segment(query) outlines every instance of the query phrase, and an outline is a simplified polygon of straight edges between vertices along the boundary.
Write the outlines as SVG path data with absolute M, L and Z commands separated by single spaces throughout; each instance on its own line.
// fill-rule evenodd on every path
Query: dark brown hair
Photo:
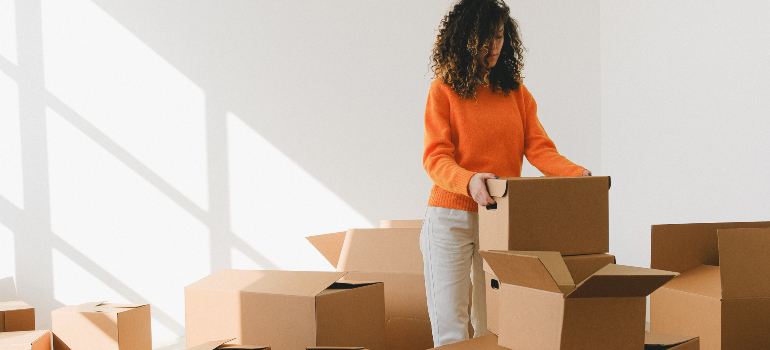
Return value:
M 460 0 L 441 21 L 439 32 L 431 57 L 431 68 L 436 78 L 440 78 L 447 84 L 462 98 L 476 98 L 476 74 L 480 69 L 476 57 L 483 47 L 487 49 L 487 54 L 482 61 L 485 66 L 492 42 L 500 24 L 504 25 L 504 42 L 496 65 L 488 70 L 482 81 L 486 84 L 491 84 L 493 91 L 500 89 L 507 95 L 518 88 L 522 80 L 521 71 L 523 67 L 523 53 L 525 49 L 521 42 L 517 23 L 510 15 L 510 8 L 501 0 Z

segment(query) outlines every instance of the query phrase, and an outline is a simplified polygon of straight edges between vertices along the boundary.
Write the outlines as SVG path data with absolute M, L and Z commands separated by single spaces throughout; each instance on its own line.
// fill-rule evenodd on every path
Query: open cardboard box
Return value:
M 575 284 L 580 283 L 608 264 L 615 263 L 615 256 L 608 254 L 590 254 L 588 255 L 566 256 L 562 257 Z M 498 326 L 500 283 L 496 276 L 492 273 L 485 271 L 486 292 L 487 314 L 487 324 L 489 331 L 495 334 L 499 334 L 499 330 Z
M 79 305 L 68 306 L 52 311 L 51 315 L 52 321 L 53 345 L 54 349 L 75 350 L 151 350 L 152 346 L 150 305 L 128 304 L 117 304 L 102 302 L 92 302 Z
M 221 270 L 185 287 L 185 311 L 187 346 L 194 346 L 215 339 L 235 339 L 236 343 L 270 345 L 273 350 L 295 350 L 315 346 L 361 346 L 374 350 L 385 350 L 385 315 L 383 283 L 340 280 L 346 273 L 340 272 L 272 271 L 244 270 Z
M 256 346 L 250 345 L 230 344 L 226 344 L 235 339 L 230 339 L 228 340 L 220 340 L 207 342 L 187 349 L 188 350 L 215 350 L 219 349 L 236 350 L 271 350 L 270 346 Z
M 770 228 L 770 222 L 740 222 L 734 223 L 652 225 L 651 267 L 681 272 L 680 276 L 665 285 L 651 295 L 650 308 L 651 331 L 672 334 L 689 334 L 699 336 L 701 348 L 705 350 L 730 349 L 770 349 L 770 266 Z
M 432 347 L 432 336 L 427 306 L 422 255 L 419 244 L 420 228 L 381 228 L 379 229 L 353 229 L 343 232 L 307 237 L 310 242 L 338 271 L 347 273 L 343 279 L 378 281 L 385 282 L 385 316 L 387 320 L 387 350 L 423 350 Z
M 0 302 L 0 332 L 30 331 L 35 330 L 35 312 L 34 308 L 22 301 L 9 301 L 5 302 Z
M 510 178 L 490 179 L 486 181 L 489 193 L 497 203 L 488 207 L 479 206 L 479 249 L 484 250 L 556 251 L 564 255 L 574 255 L 604 253 L 609 251 L 609 230 L 608 193 L 610 186 L 610 177 L 595 177 L 560 177 Z M 490 272 L 485 262 L 485 271 Z
M 646 296 L 676 276 L 677 273 L 643 268 L 608 264 L 579 284 L 575 284 L 560 253 L 553 252 L 481 251 L 482 255 L 500 281 L 499 320 L 499 345 L 512 349 L 539 349 L 546 350 L 591 349 L 635 350 L 643 348 L 646 310 Z
M 7 350 L 51 350 L 51 335 L 49 330 L 38 330 L 36 331 L 26 331 L 4 332 L 0 332 L 0 349 Z
M 700 350 L 699 337 L 686 336 L 658 333 L 645 332 L 645 350 Z

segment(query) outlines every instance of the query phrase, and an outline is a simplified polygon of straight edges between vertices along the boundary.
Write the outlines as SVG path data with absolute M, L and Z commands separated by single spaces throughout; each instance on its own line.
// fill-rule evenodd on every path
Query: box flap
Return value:
M 681 344 L 692 340 L 698 337 L 693 336 L 675 335 L 670 334 L 658 333 L 645 332 L 645 345 L 658 346 L 671 346 Z
M 258 270 L 243 270 L 225 269 L 208 276 L 186 287 L 186 289 L 200 289 L 236 291 L 254 293 L 292 295 L 313 297 L 344 276 L 345 272 L 294 271 Z
M 740 222 L 655 225 L 651 226 L 651 268 L 677 272 L 683 272 L 701 265 L 720 266 L 717 233 L 717 229 L 742 228 L 765 228 L 770 227 L 770 222 Z
M 347 233 L 338 265 L 337 271 L 395 272 L 402 272 L 424 274 L 424 267 L 419 242 L 420 228 L 388 228 L 386 229 L 350 229 Z
M 210 350 L 221 349 L 236 350 L 245 349 L 262 350 L 269 349 L 269 347 L 261 346 L 242 345 L 234 344 L 225 344 L 235 339 L 235 338 L 227 340 L 220 340 L 208 342 L 186 349 L 189 350 Z
M 573 298 L 612 297 L 645 297 L 678 275 L 678 273 L 673 272 L 636 267 L 612 264 L 608 264 L 577 286 L 577 288 L 570 294 L 566 297 Z
M 488 189 L 488 192 L 491 197 L 504 197 L 507 193 L 507 184 L 508 184 L 507 180 L 512 178 L 500 178 L 498 179 L 490 179 L 486 180 L 486 184 Z
M 32 307 L 26 303 L 22 301 L 8 301 L 6 302 L 0 302 L 0 312 L 5 311 L 16 310 L 31 309 Z
M 423 220 L 380 220 L 380 228 L 421 228 L 422 226 Z
M 720 256 L 720 262 L 722 293 L 722 298 L 727 299 L 770 298 L 770 229 L 742 228 L 738 229 L 718 229 L 718 240 Z
M 575 286 L 571 276 L 559 253 L 555 252 L 509 251 L 493 251 L 481 251 L 482 256 L 492 269 L 500 282 L 504 283 L 553 292 L 567 294 L 574 290 Z
M 89 312 L 112 313 L 117 313 L 125 311 L 147 305 L 148 304 L 126 304 L 108 303 L 105 301 L 100 301 L 96 302 L 90 302 L 82 304 L 65 307 L 56 311 L 73 312 Z
M 42 337 L 49 334 L 49 330 L 36 330 L 34 331 L 28 331 L 6 332 L 0 332 L 0 348 L 7 346 L 19 345 L 20 346 L 25 345 L 29 346 Z
M 486 180 L 486 183 L 490 196 L 495 197 L 503 197 L 507 195 L 508 191 L 508 181 L 543 181 L 554 180 L 558 181 L 566 177 L 505 177 L 503 178 Z M 608 190 L 611 186 L 611 180 L 609 176 L 594 176 L 590 177 L 575 177 L 578 178 L 585 179 L 591 181 L 606 181 Z
M 337 267 L 347 231 L 339 232 L 306 237 L 306 238 L 330 263 L 333 267 Z
M 720 273 L 720 266 L 702 265 L 701 266 L 685 271 L 662 287 L 663 288 L 671 289 L 702 296 L 714 298 L 718 300 L 722 299 L 722 293 Z

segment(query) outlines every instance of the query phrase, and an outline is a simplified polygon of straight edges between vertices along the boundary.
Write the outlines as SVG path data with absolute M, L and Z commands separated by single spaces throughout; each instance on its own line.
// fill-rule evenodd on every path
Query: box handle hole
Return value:
M 488 210 L 496 210 L 497 208 L 497 203 L 492 203 L 494 204 L 487 205 L 486 208 Z
M 499 282 L 495 279 L 491 279 L 491 286 L 492 288 L 497 290 L 498 288 L 499 290 Z

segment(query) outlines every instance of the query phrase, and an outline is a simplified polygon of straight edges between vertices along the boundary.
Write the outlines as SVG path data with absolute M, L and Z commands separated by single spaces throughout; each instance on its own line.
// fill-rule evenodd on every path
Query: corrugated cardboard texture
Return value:
M 645 350 L 699 350 L 699 340 L 697 337 L 656 333 L 645 332 Z
M 720 229 L 718 232 L 722 289 L 723 298 L 730 299 L 770 298 L 770 229 Z
M 210 320 L 209 324 L 223 319 L 239 317 L 239 323 L 236 329 L 236 343 L 269 345 L 275 350 L 301 349 L 310 346 L 316 345 L 316 307 L 315 297 L 307 297 L 291 295 L 271 294 L 261 294 L 240 292 L 240 307 L 233 312 L 217 314 L 217 318 Z M 187 326 L 188 341 L 189 343 L 191 329 Z
M 347 231 L 340 232 L 306 237 L 306 238 L 329 262 L 332 266 L 336 268 L 339 260 Z
M 651 254 L 651 268 L 679 272 L 683 272 L 701 265 L 719 266 L 719 258 L 717 229 L 742 228 L 765 228 L 770 227 L 770 222 L 763 222 L 702 223 L 692 224 L 652 225 Z
M 565 311 L 561 343 L 561 349 L 567 350 L 578 349 L 612 349 L 625 350 L 640 349 L 644 343 L 644 338 L 646 307 L 646 297 L 640 297 L 624 298 L 614 297 L 608 298 L 582 298 L 565 300 Z
M 363 285 L 350 285 L 351 289 L 340 289 L 339 292 L 322 293 L 316 297 L 316 316 L 317 338 L 315 346 L 334 346 L 341 347 L 362 346 L 371 350 L 385 350 L 385 324 L 384 287 L 383 283 Z
M 574 288 L 574 284 L 567 268 L 558 252 L 528 252 L 506 251 L 480 251 L 482 256 L 502 283 L 513 284 L 525 287 L 560 293 L 569 292 Z
M 100 302 L 92 302 L 83 304 L 63 307 L 52 312 L 52 331 L 54 335 L 54 349 L 92 350 L 107 350 L 111 349 L 130 350 L 148 350 L 152 349 L 150 323 L 151 322 L 149 305 L 112 304 Z M 126 333 L 126 345 L 120 344 L 120 332 Z M 121 322 L 125 315 L 126 323 Z
M 145 305 L 140 307 L 134 308 L 117 314 L 118 324 L 118 342 L 120 350 L 129 350 L 152 349 L 151 324 L 151 314 L 150 305 Z
M 494 334 L 490 334 L 484 336 L 467 340 L 452 344 L 446 345 L 440 347 L 434 348 L 437 350 L 510 350 L 506 348 L 498 345 L 498 338 Z
M 0 349 L 7 350 L 51 350 L 50 332 L 46 330 L 38 330 L 35 331 L 0 332 Z
M 502 284 L 500 290 L 499 335 L 498 344 L 510 349 L 541 349 L 545 350 L 560 349 L 560 344 L 562 332 L 562 321 L 564 317 L 564 298 L 560 292 L 549 292 L 506 284 Z
M 587 278 L 608 264 L 615 264 L 615 256 L 610 254 L 588 254 L 586 255 L 563 256 L 563 260 L 567 267 L 572 277 L 574 283 L 578 284 L 582 282 Z
M 489 210 L 483 207 L 479 207 L 479 218 L 480 250 L 558 251 L 563 255 L 606 253 L 609 249 L 609 226 L 608 199 L 609 177 L 554 177 L 487 179 L 487 184 L 493 196 L 503 194 L 496 189 L 504 185 L 506 189 L 503 197 L 496 197 L 497 209 Z
M 722 301 L 722 350 L 765 350 L 770 349 L 770 299 L 731 299 Z
M 722 293 L 720 273 L 720 266 L 702 265 L 682 273 L 678 277 L 673 279 L 661 288 L 672 289 L 694 294 L 710 297 L 720 300 L 722 297 Z
M 421 228 L 422 226 L 423 220 L 381 220 L 380 224 L 380 228 Z
M 650 300 L 650 324 L 652 332 L 672 334 L 685 334 L 699 337 L 701 349 L 708 350 L 719 350 L 721 345 L 721 303 L 719 299 L 685 292 L 663 287 L 652 293 Z M 671 281 L 676 281 L 679 277 Z
M 385 287 L 385 312 L 386 318 L 397 317 L 405 317 L 425 320 L 429 320 L 424 278 L 424 274 L 383 272 L 348 272 L 341 280 L 368 281 L 380 281 L 384 283 Z
M 417 273 L 422 275 L 424 267 L 419 244 L 420 228 L 392 229 L 350 229 L 346 236 L 338 266 L 337 271 L 399 272 Z
M 487 327 L 489 331 L 496 335 L 499 335 L 499 309 L 500 287 L 500 282 L 494 274 L 487 272 L 485 272 L 487 315 Z
M 30 331 L 35 330 L 35 313 L 34 308 L 22 301 L 10 301 L 6 302 L 0 302 L 0 332 Z
M 678 275 L 678 273 L 637 267 L 609 264 L 604 267 L 588 278 L 575 289 L 567 298 L 621 297 L 645 297 Z
M 388 319 L 386 326 L 386 350 L 423 350 L 433 348 L 433 342 L 431 324 L 429 320 L 416 319 L 412 318 L 394 317 Z

